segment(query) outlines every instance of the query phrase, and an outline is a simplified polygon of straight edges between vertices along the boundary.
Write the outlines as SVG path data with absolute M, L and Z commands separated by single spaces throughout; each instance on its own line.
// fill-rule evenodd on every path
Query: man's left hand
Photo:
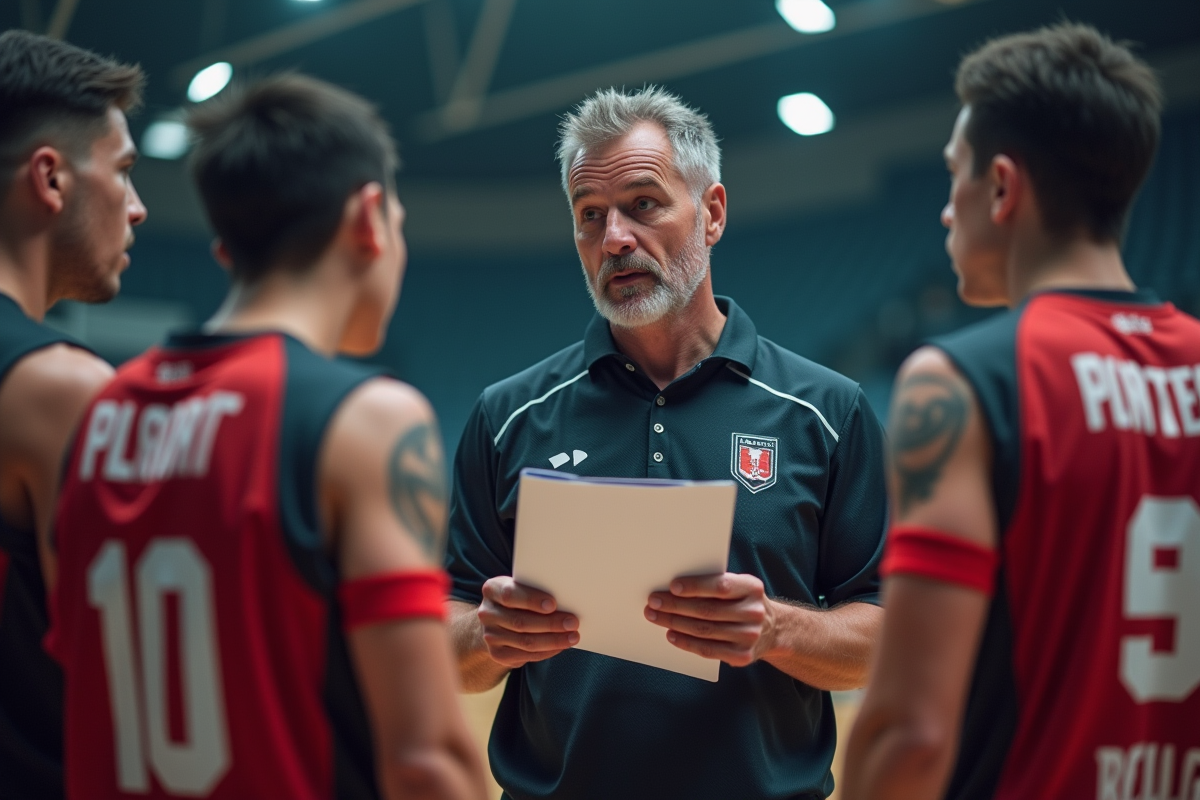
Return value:
M 644 611 L 647 620 L 668 629 L 667 639 L 680 649 L 736 666 L 746 666 L 760 659 L 773 645 L 775 616 L 773 603 L 766 597 L 763 582 L 753 575 L 726 573 L 718 575 L 675 578 L 670 585 L 670 592 L 653 592 Z

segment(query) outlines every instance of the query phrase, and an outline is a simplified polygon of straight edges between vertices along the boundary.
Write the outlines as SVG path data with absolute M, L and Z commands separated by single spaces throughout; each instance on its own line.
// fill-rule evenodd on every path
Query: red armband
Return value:
M 421 618 L 445 619 L 445 602 L 450 586 L 449 578 L 444 571 L 429 569 L 379 574 L 341 584 L 338 591 L 343 617 L 343 628 L 348 631 L 358 627 L 382 622 Z
M 914 575 L 979 591 L 989 597 L 993 594 L 999 557 L 997 551 L 946 533 L 931 529 L 913 526 L 896 526 L 889 531 L 885 552 L 880 571 L 883 577 L 898 574 Z

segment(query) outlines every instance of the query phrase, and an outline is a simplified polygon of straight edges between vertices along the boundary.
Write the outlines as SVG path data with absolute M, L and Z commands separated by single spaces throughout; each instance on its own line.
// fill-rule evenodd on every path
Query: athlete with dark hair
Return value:
M 195 111 L 189 122 L 198 139 L 192 170 L 233 282 L 226 303 L 200 334 L 178 335 L 125 366 L 88 411 L 69 458 L 56 528 L 59 569 L 50 646 L 63 663 L 66 680 L 66 756 L 68 793 L 74 798 L 484 798 L 484 773 L 457 706 L 453 661 L 442 621 L 447 579 L 437 565 L 443 547 L 446 494 L 441 445 L 431 407 L 415 389 L 366 368 L 333 360 L 335 353 L 368 354 L 378 349 L 395 305 L 406 259 L 401 208 L 394 189 L 395 147 L 376 111 L 358 96 L 294 74 L 231 90 Z
M 962 61 L 956 84 L 963 107 L 945 153 L 953 184 L 942 216 L 961 295 L 972 306 L 1006 305 L 1011 310 L 917 350 L 901 368 L 892 405 L 889 477 L 893 514 L 883 571 L 887 613 L 871 682 L 851 737 L 843 787 L 847 798 L 1093 798 L 1105 800 L 1200 797 L 1200 323 L 1134 286 L 1121 260 L 1120 241 L 1128 211 L 1153 159 L 1159 138 L 1160 94 L 1153 73 L 1127 49 L 1086 26 L 1064 24 L 991 42 Z
M 41 646 L 47 623 L 42 551 L 50 526 L 63 451 L 89 400 L 112 375 L 111 367 L 77 343 L 42 324 L 46 311 L 61 299 L 106 302 L 117 293 L 133 239 L 132 228 L 147 217 L 129 176 L 137 155 L 124 114 L 139 103 L 144 78 L 139 67 L 121 64 L 65 43 L 21 31 L 0 34 L 0 795 L 6 798 L 52 798 L 62 796 L 62 676 Z

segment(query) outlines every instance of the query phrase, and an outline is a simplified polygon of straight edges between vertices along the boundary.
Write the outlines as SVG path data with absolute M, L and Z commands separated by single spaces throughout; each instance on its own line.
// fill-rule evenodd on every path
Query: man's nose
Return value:
M 128 203 L 127 207 L 130 225 L 135 226 L 139 225 L 146 220 L 148 213 L 146 208 L 142 202 L 136 189 L 130 183 Z
M 606 253 L 611 256 L 620 256 L 633 252 L 637 247 L 637 240 L 633 235 L 626 217 L 618 209 L 611 209 L 608 214 L 603 245 Z

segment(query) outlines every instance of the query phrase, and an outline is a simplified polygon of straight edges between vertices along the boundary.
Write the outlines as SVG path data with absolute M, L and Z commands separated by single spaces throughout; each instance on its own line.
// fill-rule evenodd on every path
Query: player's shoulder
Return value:
M 366 440 L 418 424 L 431 424 L 435 422 L 435 414 L 429 401 L 419 390 L 397 379 L 383 375 L 375 375 L 364 380 L 347 395 L 338 412 L 338 417 L 344 420 Z
M 512 375 L 485 388 L 480 401 L 485 411 L 491 419 L 504 420 L 517 409 L 548 394 L 566 389 L 585 375 L 588 369 L 584 353 L 584 344 L 581 340 Z
M 74 414 L 79 404 L 90 399 L 112 379 L 114 371 L 110 365 L 89 351 L 65 342 L 58 342 L 38 349 L 25 356 L 10 369 L 0 389 L 0 406 L 6 414 L 13 413 L 19 415 L 23 409 L 31 413 L 53 413 L 57 408 Z

